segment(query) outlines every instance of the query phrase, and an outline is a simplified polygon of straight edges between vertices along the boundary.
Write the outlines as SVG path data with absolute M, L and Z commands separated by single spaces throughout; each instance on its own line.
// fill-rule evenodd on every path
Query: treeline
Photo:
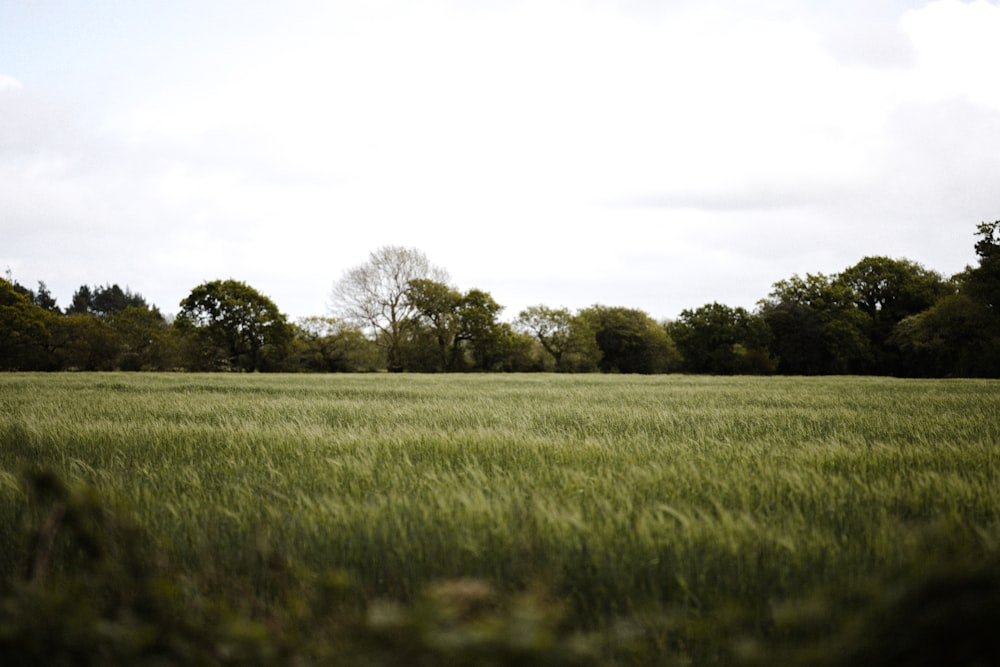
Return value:
M 81 370 L 348 372 L 465 372 L 470 371 L 761 374 L 874 374 L 919 377 L 1000 377 L 1000 220 L 977 226 L 975 249 L 980 263 L 948 279 L 909 260 L 869 256 L 838 274 L 808 274 L 779 281 L 753 311 L 714 303 L 682 311 L 675 320 L 659 323 L 642 310 L 596 305 L 576 311 L 539 305 L 527 308 L 509 322 L 499 319 L 503 308 L 483 289 L 460 290 L 417 249 L 388 246 L 372 252 L 367 262 L 345 272 L 333 288 L 331 314 L 289 322 L 272 301 L 247 284 L 233 280 L 207 282 L 193 289 L 171 321 L 140 295 L 115 285 L 81 286 L 63 311 L 42 281 L 34 291 L 9 278 L 0 282 L 0 370 L 46 371 Z

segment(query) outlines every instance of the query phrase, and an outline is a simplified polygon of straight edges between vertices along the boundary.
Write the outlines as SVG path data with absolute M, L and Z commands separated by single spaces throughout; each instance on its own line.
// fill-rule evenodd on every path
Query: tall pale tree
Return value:
M 381 247 L 370 254 L 367 262 L 346 271 L 341 279 L 334 284 L 331 296 L 333 316 L 355 323 L 363 328 L 384 348 L 389 372 L 403 371 L 401 345 L 406 327 L 419 312 L 407 295 L 412 280 L 431 280 L 446 284 L 448 277 L 446 271 L 431 264 L 423 252 L 416 249 L 390 245 Z

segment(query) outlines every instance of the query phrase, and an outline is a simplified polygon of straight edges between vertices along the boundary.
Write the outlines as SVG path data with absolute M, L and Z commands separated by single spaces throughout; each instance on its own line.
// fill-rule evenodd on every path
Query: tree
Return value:
M 83 314 L 92 312 L 92 307 L 93 295 L 89 286 L 83 285 L 73 294 L 70 305 L 66 310 L 66 314 Z
M 604 372 L 637 373 L 647 374 L 671 372 L 679 367 L 681 358 L 673 341 L 662 326 L 641 310 L 595 305 L 579 313 L 586 320 L 601 353 L 599 368 Z
M 116 284 L 91 288 L 83 284 L 73 295 L 71 305 L 67 310 L 67 314 L 91 314 L 100 317 L 106 317 L 110 314 L 134 307 L 153 310 L 142 296 L 132 292 L 127 288 L 123 290 Z
M 683 310 L 677 320 L 667 325 L 667 330 L 675 342 L 683 358 L 683 370 L 694 373 L 730 374 L 745 373 L 769 373 L 774 371 L 776 364 L 768 349 L 771 341 L 771 333 L 763 319 L 742 308 L 733 308 L 713 302 L 694 310 Z
M 926 377 L 996 377 L 1000 376 L 1000 329 L 997 316 L 984 303 L 964 294 L 953 294 L 943 298 L 930 308 L 899 322 L 892 334 L 892 341 L 902 351 L 903 367 L 907 375 Z
M 212 370 L 224 369 L 253 371 L 274 370 L 287 353 L 292 332 L 284 316 L 270 299 L 245 283 L 233 280 L 216 280 L 199 285 L 180 304 L 181 308 L 174 325 L 192 342 L 196 366 Z
M 566 308 L 552 309 L 541 304 L 527 308 L 519 313 L 514 325 L 517 330 L 533 336 L 554 362 L 556 371 L 588 371 L 596 369 L 601 355 L 594 334 L 585 318 L 573 314 Z
M 405 295 L 407 301 L 415 310 L 412 323 L 415 329 L 411 333 L 411 343 L 425 338 L 432 340 L 435 354 L 428 355 L 417 352 L 423 345 L 411 345 L 407 355 L 424 371 L 447 371 L 460 370 L 460 340 L 458 336 L 461 325 L 459 311 L 464 298 L 458 290 L 442 282 L 425 278 L 410 280 Z
M 442 283 L 447 282 L 447 272 L 430 264 L 425 255 L 417 249 L 394 246 L 383 246 L 370 254 L 368 261 L 345 272 L 342 278 L 335 283 L 332 293 L 333 314 L 366 330 L 385 350 L 388 370 L 396 373 L 404 369 L 400 346 L 407 326 L 417 313 L 416 307 L 406 296 L 412 280 L 429 279 Z
M 50 321 L 50 350 L 55 362 L 55 367 L 62 370 L 99 371 L 114 371 L 121 348 L 121 341 L 109 324 L 100 318 L 85 314 L 68 314 L 63 316 L 53 317 Z
M 854 294 L 848 287 L 831 276 L 820 274 L 807 274 L 805 278 L 793 274 L 792 278 L 775 283 L 768 299 L 760 301 L 759 311 L 773 334 L 772 353 L 778 357 L 778 372 L 792 374 L 830 374 L 867 372 L 870 368 L 873 360 L 870 342 L 866 332 L 867 318 L 854 302 Z
M 61 314 L 61 311 L 57 304 L 56 300 L 51 294 L 45 282 L 38 280 L 38 290 L 34 297 L 33 302 L 38 306 L 54 314 Z
M 465 342 L 469 349 L 472 360 L 472 368 L 476 370 L 496 370 L 503 362 L 506 351 L 506 344 L 511 332 L 508 325 L 500 324 L 497 319 L 503 308 L 487 292 L 472 288 L 463 297 L 458 306 L 458 328 L 455 341 Z
M 119 317 L 103 319 L 92 313 L 69 312 L 62 316 L 43 282 L 39 282 L 38 293 L 4 282 L 0 290 L 0 368 L 30 370 L 67 370 L 71 369 L 93 371 L 154 366 L 150 359 L 153 341 L 153 329 L 162 329 L 166 326 L 158 312 L 135 308 L 119 311 Z
M 977 228 L 976 236 L 981 237 L 975 244 L 975 249 L 979 259 L 979 266 L 968 269 L 965 273 L 963 283 L 964 291 L 974 298 L 982 302 L 990 309 L 995 312 L 1000 310 L 1000 219 L 991 223 L 980 223 Z
M 377 370 L 382 361 L 376 346 L 358 329 L 332 318 L 310 317 L 298 320 L 294 327 L 293 358 L 290 370 L 299 370 L 317 372 L 364 372 Z
M 420 341 L 426 338 L 433 339 L 436 352 L 433 363 L 421 358 L 417 365 L 423 370 L 459 371 L 468 369 L 488 370 L 503 364 L 504 344 L 509 332 L 497 319 L 503 308 L 487 292 L 473 288 L 464 294 L 442 282 L 428 279 L 411 280 L 405 299 L 416 310 L 408 330 L 409 341 L 419 343 L 409 346 L 407 357 L 424 356 L 419 354 Z
M 537 339 L 527 333 L 509 328 L 505 336 L 504 344 L 505 352 L 503 364 L 499 370 L 506 372 L 539 372 L 552 369 L 551 362 L 547 359 L 548 353 L 544 351 Z
M 948 284 L 941 275 L 909 260 L 883 257 L 866 257 L 857 264 L 840 273 L 836 280 L 852 292 L 855 305 L 868 317 L 866 328 L 874 357 L 873 371 L 881 373 L 901 373 L 898 347 L 890 339 L 896 325 L 903 319 L 921 312 L 931 307 L 941 298 L 954 291 L 954 287 Z
M 901 320 L 892 332 L 892 341 L 902 352 L 907 373 L 913 375 L 946 376 L 975 376 L 1000 377 L 1000 262 L 1000 221 L 978 224 L 976 234 L 979 238 L 974 247 L 980 261 L 978 267 L 969 267 L 953 279 L 958 285 L 958 292 L 943 297 L 927 310 Z
M 173 329 L 169 326 L 157 309 L 139 306 L 130 306 L 123 309 L 112 311 L 105 320 L 118 337 L 120 344 L 119 353 L 114 365 L 121 370 L 165 370 L 175 367 L 178 363 Z
M 47 370 L 51 362 L 48 356 L 48 347 L 50 335 L 49 327 L 52 317 L 43 309 L 37 306 L 11 282 L 0 278 L 0 370 L 14 371 L 19 370 Z
M 51 294 L 45 282 L 43 281 L 38 281 L 38 291 L 36 292 L 22 285 L 14 279 L 11 271 L 8 267 L 5 273 L 7 277 L 6 282 L 12 287 L 14 291 L 26 297 L 30 303 L 54 314 L 61 314 L 61 311 L 57 304 L 56 300 Z
M 877 257 L 866 257 L 856 264 L 840 273 L 837 279 L 851 290 L 857 307 L 874 319 L 893 323 L 927 309 L 952 290 L 941 275 L 909 260 Z

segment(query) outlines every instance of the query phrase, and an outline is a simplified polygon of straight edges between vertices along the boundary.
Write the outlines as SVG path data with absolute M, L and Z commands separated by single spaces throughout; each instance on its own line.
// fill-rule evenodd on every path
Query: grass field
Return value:
M 23 537 L 37 499 L 24 480 L 37 470 L 53 471 L 73 489 L 88 488 L 137 527 L 170 563 L 170 575 L 231 596 L 236 589 L 260 606 L 289 604 L 273 573 L 276 561 L 302 586 L 325 576 L 343 582 L 352 606 L 372 627 L 386 608 L 411 621 L 441 580 L 465 582 L 467 599 L 490 599 L 493 628 L 502 614 L 508 634 L 528 590 L 537 613 L 558 615 L 546 646 L 598 636 L 595 660 L 625 664 L 734 664 L 770 658 L 801 639 L 834 642 L 844 616 L 859 616 L 861 604 L 884 604 L 886 591 L 960 563 L 976 575 L 1000 553 L 1000 382 L 969 380 L 927 381 L 846 377 L 827 378 L 562 375 L 276 375 L 8 374 L 0 377 L 0 575 L 13 582 L 39 546 Z M 425 648 L 431 661 L 459 663 L 454 654 Z M 251 603 L 236 603 L 252 617 L 268 617 Z

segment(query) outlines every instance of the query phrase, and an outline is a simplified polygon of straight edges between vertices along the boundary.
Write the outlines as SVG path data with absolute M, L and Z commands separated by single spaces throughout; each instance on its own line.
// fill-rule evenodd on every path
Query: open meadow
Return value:
M 921 605 L 899 610 L 892 605 L 952 576 L 983 613 L 997 613 L 1000 540 L 1000 382 L 983 380 L 585 375 L 387 375 L 9 374 L 0 376 L 0 564 L 6 610 L 0 618 L 0 650 L 53 650 L 84 632 L 56 641 L 65 614 L 142 628 L 141 594 L 122 592 L 133 582 L 153 598 L 150 624 L 164 634 L 165 618 L 188 615 L 228 639 L 205 648 L 215 661 L 327 663 L 348 654 L 355 664 L 537 664 L 699 664 L 838 664 L 843 655 L 875 655 L 862 619 L 924 613 Z M 118 645 L 101 633 L 109 661 L 156 653 L 176 659 L 181 639 L 132 639 Z M 78 611 L 61 590 L 116 591 L 113 602 Z M 914 635 L 901 641 L 901 652 L 928 635 L 921 621 L 910 621 Z M 47 629 L 50 644 L 33 645 L 27 619 Z M 197 627 L 176 630 L 195 652 Z

